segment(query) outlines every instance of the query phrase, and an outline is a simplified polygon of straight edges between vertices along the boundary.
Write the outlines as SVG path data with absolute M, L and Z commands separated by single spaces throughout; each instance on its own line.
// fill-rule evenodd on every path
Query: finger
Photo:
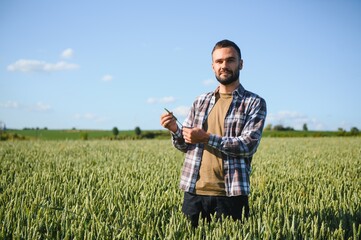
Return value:
M 191 129 L 186 127 L 184 127 L 182 128 L 183 132 L 183 133 L 187 134 L 190 133 Z
M 160 120 L 160 123 L 163 127 L 165 124 L 165 123 L 167 120 L 163 115 Z
M 190 143 L 191 141 L 191 137 L 189 133 L 188 132 L 184 132 L 186 133 L 183 133 L 184 138 L 187 143 Z
M 172 116 L 167 114 L 165 114 L 165 115 L 161 117 L 161 122 L 169 121 L 172 120 Z
M 165 117 L 163 117 L 162 119 L 161 117 L 160 124 L 164 127 L 169 123 L 169 119 L 168 119 Z
M 174 119 L 172 118 L 168 118 L 164 119 L 164 120 L 161 125 L 166 128 L 170 130 L 170 127 L 174 126 L 176 123 Z
M 161 115 L 161 119 L 165 118 L 165 117 L 169 114 L 165 113 Z
M 162 126 L 166 128 L 170 127 L 169 126 L 172 121 L 171 120 L 167 120 L 163 122 Z
M 186 143 L 191 144 L 192 143 L 191 139 L 187 138 L 184 139 Z
M 172 118 L 172 115 L 166 113 L 161 115 L 161 119 L 165 119 L 164 120 Z

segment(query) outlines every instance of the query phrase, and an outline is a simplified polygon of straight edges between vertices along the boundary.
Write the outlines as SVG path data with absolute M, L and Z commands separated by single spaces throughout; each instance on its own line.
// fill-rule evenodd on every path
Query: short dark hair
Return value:
M 240 59 L 242 59 L 241 55 L 241 51 L 239 47 L 233 42 L 229 40 L 225 39 L 226 40 L 222 40 L 216 43 L 212 51 L 212 55 L 213 53 L 216 49 L 223 48 L 231 47 L 235 49 L 238 54 Z

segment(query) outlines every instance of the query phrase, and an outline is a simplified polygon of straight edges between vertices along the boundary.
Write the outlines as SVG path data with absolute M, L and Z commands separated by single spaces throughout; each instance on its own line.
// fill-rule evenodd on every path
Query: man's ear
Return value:
M 243 60 L 241 59 L 239 63 L 239 70 L 242 70 L 243 68 Z

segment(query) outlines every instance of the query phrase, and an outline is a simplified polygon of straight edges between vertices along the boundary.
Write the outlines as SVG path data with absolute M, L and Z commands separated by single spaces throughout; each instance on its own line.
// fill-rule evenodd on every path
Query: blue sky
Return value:
M 267 124 L 280 124 L 300 129 L 305 122 L 310 130 L 336 130 L 340 127 L 350 131 L 351 126 L 361 128 L 361 1 L 340 0 L 336 1 L 238 1 L 234 0 L 218 1 L 91 1 L 1 0 L 0 7 L 0 120 L 9 128 L 36 127 L 54 129 L 111 129 L 115 126 L 122 130 L 133 129 L 138 126 L 142 129 L 160 129 L 159 117 L 165 107 L 171 110 L 182 120 L 197 95 L 216 89 L 217 85 L 211 67 L 211 50 L 216 42 L 223 39 L 229 39 L 237 43 L 241 49 L 244 65 L 240 78 L 242 85 L 247 89 L 265 98 L 268 108 Z

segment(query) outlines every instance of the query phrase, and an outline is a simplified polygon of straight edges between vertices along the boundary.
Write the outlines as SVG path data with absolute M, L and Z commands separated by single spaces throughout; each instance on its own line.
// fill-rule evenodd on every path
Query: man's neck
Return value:
M 220 84 L 219 87 L 220 85 L 219 92 L 222 93 L 231 93 L 240 86 L 239 80 L 236 81 L 230 84 L 226 85 Z

